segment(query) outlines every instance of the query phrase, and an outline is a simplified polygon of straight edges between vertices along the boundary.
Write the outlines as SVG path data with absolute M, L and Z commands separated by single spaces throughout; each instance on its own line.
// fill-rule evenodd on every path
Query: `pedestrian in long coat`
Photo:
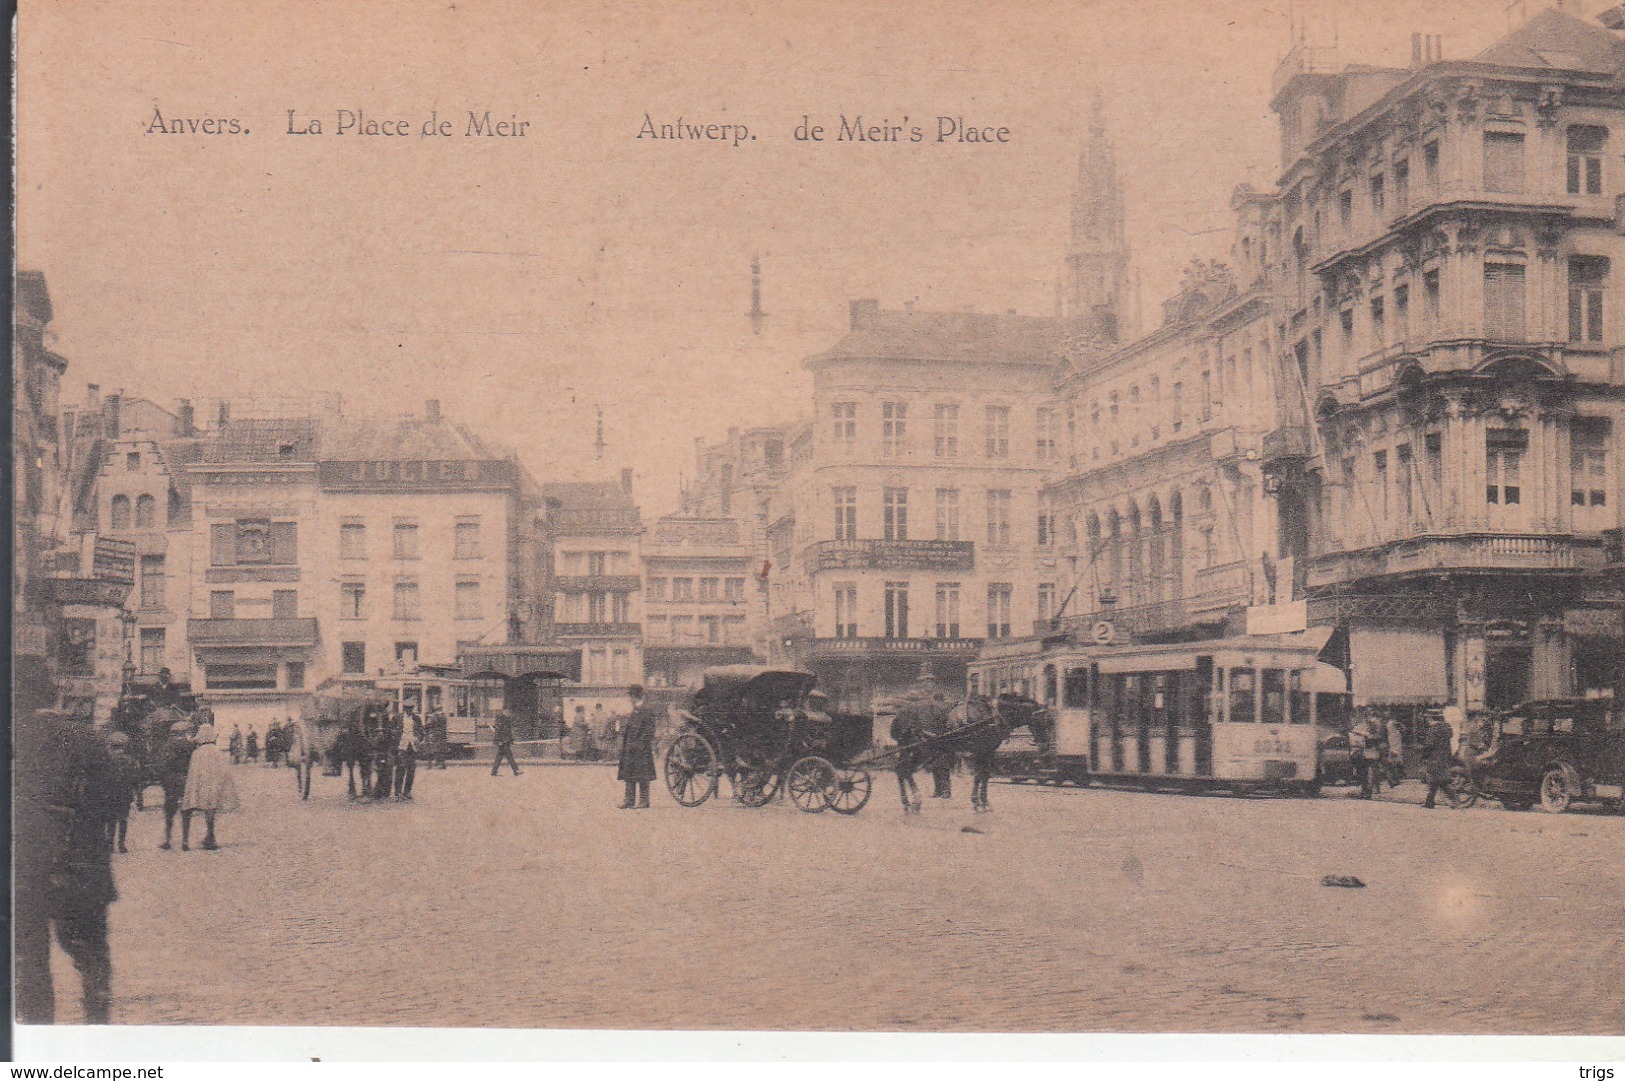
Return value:
M 1433 720 L 1427 731 L 1425 746 L 1425 774 L 1429 785 L 1423 808 L 1432 809 L 1436 806 L 1436 795 L 1442 791 L 1447 793 L 1451 769 L 1454 763 L 1453 747 L 1454 731 L 1449 723 L 1442 716 Z
M 633 708 L 630 716 L 622 730 L 621 737 L 618 779 L 625 784 L 625 796 L 620 809 L 648 809 L 650 805 L 650 782 L 656 778 L 653 750 L 654 739 L 659 717 L 659 710 L 644 705 L 644 688 L 638 684 L 628 688 Z
M 259 759 L 259 737 L 255 728 L 251 726 L 246 737 L 246 756 L 249 761 L 257 762 Z
M 55 999 L 50 960 L 51 931 L 81 973 L 85 1023 L 105 1024 L 110 1021 L 112 967 L 107 932 L 107 907 L 117 896 L 102 821 L 88 799 L 104 782 L 109 763 L 105 744 L 82 722 L 52 707 L 56 691 L 42 659 L 26 656 L 17 658 L 14 680 L 13 747 L 15 769 L 13 798 L 14 922 L 14 959 L 17 1020 L 31 1025 L 55 1022 Z
M 221 811 L 230 812 L 240 809 L 240 801 L 229 768 L 228 760 L 216 742 L 215 728 L 206 725 L 198 731 L 196 738 L 197 746 L 192 755 L 182 802 L 182 850 L 189 850 L 189 832 L 192 813 L 203 811 L 207 833 L 200 847 L 205 850 L 217 850 L 216 831 L 216 815 Z
M 498 711 L 495 717 L 493 735 L 496 753 L 491 770 L 491 775 L 496 777 L 499 767 L 505 759 L 509 763 L 514 776 L 522 775 L 513 753 L 514 735 L 512 721 L 506 711 Z

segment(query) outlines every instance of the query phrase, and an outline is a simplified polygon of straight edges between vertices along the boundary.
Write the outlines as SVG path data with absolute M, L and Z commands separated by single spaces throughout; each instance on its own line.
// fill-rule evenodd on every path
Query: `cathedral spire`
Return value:
M 1092 92 L 1087 135 L 1080 150 L 1071 217 L 1071 238 L 1066 260 L 1067 301 L 1065 314 L 1094 336 L 1116 341 L 1127 298 L 1129 251 L 1125 237 L 1123 200 L 1112 143 L 1107 134 L 1104 106 L 1099 87 Z

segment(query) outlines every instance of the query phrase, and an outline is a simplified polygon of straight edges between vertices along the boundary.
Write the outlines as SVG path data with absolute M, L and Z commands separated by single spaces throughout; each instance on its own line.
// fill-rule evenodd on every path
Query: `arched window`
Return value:
M 137 498 L 135 506 L 135 525 L 138 529 L 154 527 L 155 523 L 156 502 L 155 497 L 149 494 L 143 494 Z
M 116 531 L 126 530 L 130 529 L 131 502 L 128 496 L 122 495 L 116 495 L 111 499 L 110 516 L 110 529 Z

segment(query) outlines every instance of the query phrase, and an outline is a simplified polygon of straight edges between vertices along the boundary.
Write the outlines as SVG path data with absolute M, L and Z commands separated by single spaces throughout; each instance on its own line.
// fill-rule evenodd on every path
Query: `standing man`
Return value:
M 432 758 L 430 768 L 442 770 L 446 769 L 449 733 L 447 717 L 443 711 L 438 709 L 429 717 L 426 729 L 426 737 L 429 742 Z
M 1452 799 L 1448 786 L 1453 759 L 1454 731 L 1443 715 L 1437 715 L 1430 723 L 1425 740 L 1425 769 L 1428 788 L 1424 804 L 1425 809 L 1435 809 L 1437 793 L 1444 792 L 1448 801 Z
M 140 782 L 140 766 L 128 751 L 128 737 L 123 733 L 115 732 L 108 736 L 110 770 L 107 777 L 108 787 L 105 793 L 104 818 L 109 849 L 127 854 L 126 842 L 130 807 Z
M 50 968 L 50 938 L 52 929 L 81 976 L 85 1023 L 109 1024 L 112 995 L 107 906 L 117 899 L 99 800 L 106 787 L 111 766 L 106 747 L 85 722 L 53 707 L 56 694 L 50 671 L 41 657 L 18 657 L 14 674 L 14 759 L 15 961 L 17 1020 L 27 1024 L 55 1023 L 55 994 Z
M 180 689 L 173 684 L 171 670 L 163 666 L 158 672 L 156 685 L 147 693 L 148 702 L 156 709 L 161 708 L 175 709 L 179 707 Z
M 500 766 L 505 758 L 511 768 L 514 776 L 522 775 L 513 753 L 513 728 L 511 719 L 505 710 L 500 710 L 496 713 L 493 734 L 496 752 L 491 771 L 491 776 L 496 776 Z
M 239 726 L 234 724 L 228 744 L 232 764 L 236 765 L 241 763 L 243 749 L 243 736 Z
M 1383 746 L 1386 736 L 1385 729 L 1369 708 L 1362 715 L 1350 732 L 1350 745 L 1351 763 L 1360 782 L 1362 799 L 1373 799 L 1380 792 L 1382 763 L 1385 756 Z
M 640 685 L 632 685 L 627 692 L 632 704 L 632 712 L 622 730 L 621 737 L 618 777 L 625 785 L 625 794 L 621 809 L 648 809 L 650 805 L 650 783 L 656 776 L 653 753 L 654 737 L 660 711 L 644 705 L 644 688 Z
M 415 776 L 419 744 L 423 737 L 423 723 L 414 709 L 409 707 L 402 721 L 396 741 L 396 768 L 394 778 L 394 798 L 399 801 L 408 801 L 412 799 L 412 790 Z
M 402 729 L 401 715 L 392 707 L 383 719 L 375 736 L 373 748 L 376 760 L 376 776 L 374 799 L 387 801 L 393 794 L 396 749 Z
M 192 754 L 195 749 L 187 722 L 178 720 L 172 726 L 169 737 L 161 752 L 160 782 L 164 796 L 164 839 L 159 848 L 166 851 L 172 849 L 172 836 L 175 819 L 181 808 L 181 802 L 185 792 Z

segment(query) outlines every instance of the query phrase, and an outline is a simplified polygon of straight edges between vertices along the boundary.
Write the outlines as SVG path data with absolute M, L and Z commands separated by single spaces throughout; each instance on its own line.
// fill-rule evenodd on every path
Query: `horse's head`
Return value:
M 1014 693 L 1003 693 L 993 700 L 992 708 L 1006 732 L 1025 727 L 1041 747 L 1047 747 L 1051 742 L 1055 728 L 1053 714 L 1043 704 L 1028 696 Z

